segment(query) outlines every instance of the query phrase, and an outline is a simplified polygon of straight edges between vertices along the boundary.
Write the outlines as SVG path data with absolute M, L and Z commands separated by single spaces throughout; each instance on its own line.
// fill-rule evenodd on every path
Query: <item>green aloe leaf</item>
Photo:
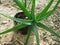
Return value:
M 17 30 L 27 26 L 28 25 L 22 24 L 18 24 L 20 25 L 17 25 L 11 28 L 4 31 L 0 32 L 0 36 L 2 34 L 10 33 L 9 32 Z
M 28 41 L 32 30 L 32 26 L 29 26 L 27 36 L 26 40 L 24 44 L 24 45 L 28 45 Z
M 35 20 L 35 13 L 34 15 L 35 11 L 35 0 L 30 0 L 32 1 L 32 5 L 31 14 L 33 20 Z
M 40 21 L 44 19 L 49 17 L 57 8 L 59 3 L 59 1 L 58 1 L 52 10 L 49 11 L 44 14 L 45 15 L 40 16 Z
M 32 20 L 24 20 L 19 18 L 15 18 L 10 16 L 7 14 L 0 12 L 0 14 L 10 19 L 18 22 L 21 23 L 29 25 L 31 25 Z
M 34 23 L 33 28 L 36 38 L 37 45 L 40 45 L 40 42 L 38 30 L 36 23 L 35 25 Z
M 46 30 L 47 31 L 48 31 L 52 34 L 60 38 L 60 34 L 59 34 L 55 32 L 54 31 L 43 24 L 41 23 L 37 23 L 38 26 Z
M 14 1 L 19 7 L 20 8 L 21 8 L 28 18 L 31 19 L 31 15 L 29 11 L 27 10 L 23 4 L 24 3 L 22 3 L 18 0 L 14 0 Z
M 43 11 L 39 13 L 36 17 L 36 21 L 39 21 L 41 17 L 46 16 L 44 14 L 46 13 L 52 4 L 54 0 L 51 0 L 48 4 L 43 10 Z

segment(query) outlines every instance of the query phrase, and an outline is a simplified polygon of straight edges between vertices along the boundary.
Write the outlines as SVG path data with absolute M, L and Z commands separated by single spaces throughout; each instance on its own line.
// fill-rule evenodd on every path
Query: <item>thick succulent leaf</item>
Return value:
M 59 2 L 57 2 L 53 9 L 47 12 L 43 15 L 41 16 L 39 21 L 43 20 L 43 19 L 47 18 L 57 9 Z
M 31 25 L 32 20 L 24 20 L 19 18 L 15 18 L 10 16 L 7 14 L 0 12 L 0 14 L 8 18 L 17 22 L 29 25 Z
M 0 32 L 0 36 L 2 34 L 10 33 L 9 32 L 13 31 L 26 27 L 26 25 L 24 24 L 20 24 L 18 25 L 17 25 L 11 28 L 4 31 Z
M 54 31 L 43 24 L 41 23 L 37 23 L 38 26 L 44 29 L 54 35 L 60 38 L 60 34 L 59 34 L 55 32 Z
M 36 23 L 35 25 L 34 23 L 33 28 L 36 38 L 37 45 L 40 45 L 40 42 L 38 30 Z
M 24 44 L 24 45 L 28 45 L 28 41 L 32 30 L 32 26 L 29 26 L 27 36 L 26 40 Z
M 33 20 L 35 20 L 35 15 L 34 17 L 35 13 L 34 15 L 35 11 L 35 0 L 30 0 L 32 1 L 32 5 L 31 14 Z
M 46 13 L 52 4 L 54 0 L 51 0 L 48 4 L 42 11 L 42 12 L 39 13 L 36 17 L 36 21 L 39 21 L 41 17 L 46 16 L 44 14 Z
M 14 0 L 14 1 L 17 5 L 17 7 L 18 5 L 20 9 L 21 8 L 28 18 L 31 19 L 31 15 L 29 11 L 25 8 L 24 4 L 18 0 Z

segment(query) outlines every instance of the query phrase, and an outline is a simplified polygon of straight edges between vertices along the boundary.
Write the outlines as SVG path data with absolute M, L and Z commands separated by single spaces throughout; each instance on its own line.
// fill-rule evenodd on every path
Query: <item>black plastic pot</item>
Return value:
M 24 12 L 19 12 L 13 17 L 17 18 L 26 19 L 26 14 L 25 16 Z M 28 26 L 21 29 L 18 29 L 17 32 L 19 32 L 23 35 L 26 35 L 28 30 Z M 19 23 L 15 21 L 14 20 L 14 25 L 17 25 Z

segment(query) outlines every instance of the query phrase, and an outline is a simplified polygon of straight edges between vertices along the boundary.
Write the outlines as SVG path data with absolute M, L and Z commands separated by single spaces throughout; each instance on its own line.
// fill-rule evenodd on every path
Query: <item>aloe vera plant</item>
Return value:
M 21 18 L 16 18 L 12 17 L 7 14 L 0 12 L 0 14 L 8 18 L 10 18 L 10 19 L 15 21 L 19 23 L 19 24 L 13 27 L 2 32 L 0 32 L 0 35 L 3 34 L 13 31 L 26 27 L 28 24 L 30 26 L 28 30 L 27 37 L 25 42 L 24 45 L 27 45 L 29 38 L 32 30 L 33 28 L 34 33 L 35 33 L 37 45 L 40 45 L 40 41 L 39 37 L 38 28 L 36 27 L 40 27 L 44 29 L 54 35 L 58 37 L 59 39 L 60 37 L 60 35 L 59 34 L 55 32 L 51 29 L 40 22 L 42 20 L 49 17 L 57 8 L 60 2 L 60 0 L 58 0 L 56 4 L 53 9 L 48 11 L 48 10 L 54 1 L 55 0 L 50 0 L 50 1 L 44 9 L 35 16 L 35 5 L 36 1 L 35 3 L 36 0 L 31 0 L 32 4 L 31 13 L 27 10 L 24 4 L 18 0 L 14 0 L 14 1 L 19 8 L 22 9 L 22 10 L 28 18 L 27 20 L 19 19 Z M 26 1 L 27 0 L 25 0 L 25 1 Z M 26 5 L 26 2 L 25 3 Z M 32 29 L 31 30 L 31 28 L 32 28 Z

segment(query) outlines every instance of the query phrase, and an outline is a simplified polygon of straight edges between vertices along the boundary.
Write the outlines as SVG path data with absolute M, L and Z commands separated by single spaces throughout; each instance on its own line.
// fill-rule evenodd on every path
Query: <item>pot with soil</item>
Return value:
M 25 16 L 24 12 L 18 12 L 15 16 L 15 18 L 26 19 L 27 19 L 26 14 Z M 28 30 L 28 26 L 25 27 L 21 29 L 18 29 L 17 32 L 19 32 L 23 35 L 26 35 Z M 15 20 L 14 23 L 14 25 L 17 25 L 18 24 Z
M 19 29 L 14 32 L 13 41 L 15 44 L 16 45 L 24 45 L 24 41 L 25 42 L 28 30 L 28 27 L 30 26 L 27 26 L 21 29 Z M 27 21 L 28 17 L 25 17 L 27 16 L 23 13 L 25 12 L 19 12 L 14 16 L 15 18 L 26 19 Z M 32 31 L 28 44 L 29 45 L 34 45 L 34 35 Z M 14 25 L 17 25 L 19 23 L 15 21 L 14 20 Z

